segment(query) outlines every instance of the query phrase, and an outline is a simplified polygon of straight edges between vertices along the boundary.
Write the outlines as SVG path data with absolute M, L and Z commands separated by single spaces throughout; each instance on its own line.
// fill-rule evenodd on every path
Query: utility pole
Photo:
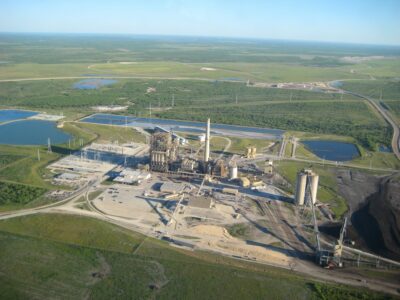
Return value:
M 149 113 L 150 119 L 152 115 L 151 116 L 151 112 L 152 106 L 151 108 L 151 103 L 149 103 Z
M 40 158 L 40 151 L 41 150 L 37 149 L 37 153 L 38 161 L 42 160 Z
M 52 153 L 51 144 L 50 138 L 48 138 L 48 147 L 47 151 L 48 153 Z

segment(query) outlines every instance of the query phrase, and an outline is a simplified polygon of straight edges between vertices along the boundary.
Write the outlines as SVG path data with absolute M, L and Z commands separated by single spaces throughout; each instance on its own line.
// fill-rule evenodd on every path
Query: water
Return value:
M 74 90 L 75 89 L 88 90 L 94 89 L 98 89 L 104 86 L 111 85 L 117 82 L 117 80 L 109 79 L 100 79 L 94 78 L 92 79 L 85 79 L 78 82 L 73 85 Z
M 358 149 L 354 144 L 342 142 L 335 141 L 315 140 L 310 140 L 301 142 L 312 152 L 319 157 L 323 159 L 334 161 L 349 161 L 360 156 Z
M 35 115 L 38 114 L 37 112 L 20 110 L 0 110 L 0 123 L 3 122 L 11 121 L 21 119 L 25 119 L 27 118 Z
M 182 121 L 166 119 L 149 118 L 129 117 L 120 115 L 106 114 L 95 114 L 80 120 L 83 122 L 100 124 L 119 125 L 126 125 L 134 127 L 151 128 L 158 126 L 162 127 L 168 130 L 184 132 L 202 133 L 205 129 L 205 122 Z M 276 129 L 261 128 L 255 127 L 249 127 L 233 125 L 219 124 L 212 123 L 211 128 L 215 133 L 253 138 L 280 139 L 284 131 Z
M 231 81 L 238 82 L 245 81 L 241 78 L 235 77 L 224 77 L 226 78 L 221 78 L 221 80 L 226 81 Z
M 43 145 L 47 144 L 48 137 L 51 139 L 51 144 L 59 144 L 67 142 L 71 137 L 69 134 L 65 133 L 56 127 L 56 123 L 51 121 L 31 120 L 24 120 L 20 121 L 16 121 L 5 124 L 0 126 L 0 144 L 25 145 Z
M 388 153 L 392 152 L 392 151 L 391 147 L 390 147 L 383 145 L 379 145 L 379 149 L 378 147 L 379 152 L 383 152 Z

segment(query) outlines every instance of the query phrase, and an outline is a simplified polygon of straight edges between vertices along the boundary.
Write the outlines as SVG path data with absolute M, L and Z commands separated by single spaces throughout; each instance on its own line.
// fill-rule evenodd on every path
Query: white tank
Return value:
M 230 179 L 236 179 L 238 176 L 238 170 L 237 166 L 231 166 L 229 169 L 229 175 Z
M 305 195 L 307 179 L 307 175 L 301 172 L 297 174 L 296 190 L 295 199 L 295 203 L 300 206 L 304 205 Z
M 317 199 L 318 184 L 319 180 L 319 176 L 315 174 L 314 174 L 310 176 L 311 191 L 311 195 L 312 203 L 315 204 Z

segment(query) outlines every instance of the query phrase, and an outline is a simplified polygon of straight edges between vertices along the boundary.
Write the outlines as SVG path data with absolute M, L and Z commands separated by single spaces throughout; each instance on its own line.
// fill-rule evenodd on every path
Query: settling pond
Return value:
M 15 110 L 9 109 L 11 110 L 0 110 L 0 123 L 5 122 L 21 119 L 25 119 L 27 118 L 35 115 L 38 114 L 37 112 L 21 110 Z
M 98 124 L 116 125 L 123 126 L 128 126 L 154 129 L 157 125 L 167 130 L 177 132 L 189 132 L 198 133 L 205 132 L 205 122 L 200 122 L 176 120 L 169 119 L 147 118 L 97 113 L 79 120 L 82 122 Z M 211 123 L 211 129 L 214 134 L 242 137 L 243 138 L 270 139 L 281 139 L 284 132 L 283 130 L 264 128 L 232 125 Z
M 0 123 L 0 135 L 0 144 L 19 145 L 46 145 L 49 137 L 52 145 L 68 142 L 71 137 L 70 135 L 57 128 L 56 123 L 51 121 L 33 120 L 27 120 L 27 118 L 36 115 L 37 112 L 18 110 L 0 110 Z
M 117 82 L 117 80 L 109 79 L 102 79 L 95 78 L 91 79 L 85 79 L 75 83 L 73 86 L 74 89 L 87 90 L 99 89 L 100 88 L 104 86 L 111 85 Z
M 309 150 L 320 158 L 332 161 L 349 161 L 356 158 L 360 156 L 359 151 L 355 144 L 336 141 L 320 140 L 310 140 L 306 141 L 301 141 Z

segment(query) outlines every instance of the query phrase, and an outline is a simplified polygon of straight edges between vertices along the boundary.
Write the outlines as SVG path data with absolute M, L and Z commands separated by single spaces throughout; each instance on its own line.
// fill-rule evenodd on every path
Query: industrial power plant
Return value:
M 347 218 L 342 226 L 339 238 L 330 237 L 320 231 L 321 225 L 334 219 L 334 210 L 318 199 L 319 175 L 310 167 L 297 172 L 296 186 L 288 186 L 287 181 L 274 169 L 280 164 L 279 156 L 269 155 L 263 147 L 256 148 L 255 137 L 264 138 L 255 134 L 251 143 L 240 146 L 241 151 L 229 152 L 233 139 L 219 126 L 213 127 L 209 118 L 192 132 L 176 131 L 172 128 L 156 125 L 141 131 L 146 135 L 146 143 L 103 144 L 93 143 L 53 163 L 48 167 L 54 175 L 53 183 L 74 188 L 79 191 L 89 186 L 87 193 L 95 192 L 96 196 L 92 200 L 88 197 L 85 203 L 91 211 L 124 222 L 143 234 L 164 240 L 172 245 L 190 250 L 198 249 L 216 252 L 235 258 L 278 265 L 291 268 L 294 258 L 286 252 L 293 252 L 298 257 L 315 261 L 317 265 L 327 268 L 337 268 L 345 266 L 377 266 L 397 266 L 395 262 L 363 252 L 347 245 L 346 229 Z M 245 236 L 240 238 L 230 235 L 229 228 L 243 228 Z M 270 141 L 269 146 L 282 145 L 276 152 L 284 153 L 285 141 Z M 230 134 L 247 138 L 249 134 L 245 131 L 237 131 Z M 221 141 L 225 142 L 225 147 L 221 149 Z

